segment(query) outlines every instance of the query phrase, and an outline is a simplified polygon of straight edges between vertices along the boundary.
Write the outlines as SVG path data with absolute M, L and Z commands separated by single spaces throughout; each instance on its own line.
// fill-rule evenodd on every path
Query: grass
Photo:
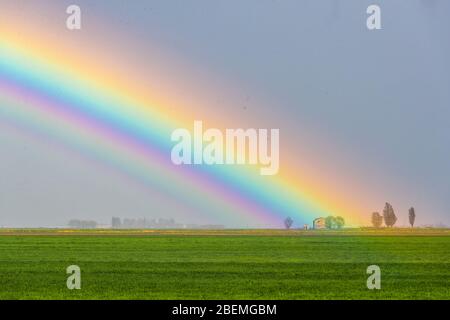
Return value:
M 263 230 L 179 231 L 124 230 L 116 231 L 106 230 L 92 231 L 31 229 L 27 230 L 0 230 L 0 299 L 450 299 L 450 234 L 448 230 L 353 230 L 332 232 Z M 73 264 L 80 266 L 82 273 L 82 290 L 68 290 L 66 286 L 66 267 Z M 366 286 L 366 267 L 372 263 L 381 267 L 381 290 L 368 290 Z

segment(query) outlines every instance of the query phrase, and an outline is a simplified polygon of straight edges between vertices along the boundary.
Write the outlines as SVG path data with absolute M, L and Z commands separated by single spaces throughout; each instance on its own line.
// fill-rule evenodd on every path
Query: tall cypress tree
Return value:
M 385 223 L 387 227 L 393 227 L 397 220 L 396 214 L 395 216 L 394 210 L 391 204 L 387 203 L 386 202 L 383 212 L 383 216 Z

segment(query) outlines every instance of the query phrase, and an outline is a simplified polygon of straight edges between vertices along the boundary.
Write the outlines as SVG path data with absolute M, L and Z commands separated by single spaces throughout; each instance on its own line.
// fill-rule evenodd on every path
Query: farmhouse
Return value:
M 313 228 L 316 229 L 324 229 L 326 228 L 325 223 L 325 218 L 321 217 L 317 218 L 313 221 Z

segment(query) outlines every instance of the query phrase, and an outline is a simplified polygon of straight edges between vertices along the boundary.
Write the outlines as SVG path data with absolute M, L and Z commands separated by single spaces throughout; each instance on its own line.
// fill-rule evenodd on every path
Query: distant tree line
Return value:
M 132 218 L 126 218 L 112 217 L 111 222 L 111 228 L 114 229 L 207 229 L 212 230 L 225 229 L 225 225 L 213 224 L 197 224 L 193 223 L 185 224 L 176 222 L 175 220 L 171 218 L 167 219 L 163 218 L 153 219 L 140 218 L 136 219 Z
M 70 228 L 77 229 L 93 229 L 97 228 L 97 224 L 98 225 L 96 221 L 88 220 L 81 220 L 73 219 L 69 221 L 68 225 Z
M 111 227 L 114 229 L 161 229 L 174 228 L 172 229 L 182 228 L 183 226 L 182 224 L 176 223 L 174 219 L 166 219 L 162 218 L 156 219 L 151 219 L 139 218 L 141 219 L 124 218 L 123 220 L 117 217 L 113 217 L 111 221 Z

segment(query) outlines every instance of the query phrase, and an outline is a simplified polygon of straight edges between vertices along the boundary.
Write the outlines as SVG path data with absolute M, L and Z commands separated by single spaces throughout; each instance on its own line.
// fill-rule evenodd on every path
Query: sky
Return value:
M 408 207 L 415 206 L 418 225 L 450 224 L 450 17 L 450 3 L 445 0 L 362 1 L 358 0 L 287 1 L 277 0 L 217 1 L 144 1 L 104 0 L 92 1 L 0 0 L 0 35 L 7 34 L 25 48 L 32 42 L 64 60 L 66 70 L 83 72 L 88 79 L 91 71 L 99 85 L 112 79 L 122 82 L 149 97 L 160 113 L 168 118 L 183 116 L 183 124 L 189 126 L 195 120 L 203 120 L 206 126 L 218 128 L 280 128 L 280 174 L 291 178 L 295 183 L 282 186 L 321 208 L 314 215 L 301 212 L 293 217 L 296 226 L 311 222 L 317 214 L 338 214 L 359 225 L 369 225 L 372 211 L 382 211 L 385 202 L 390 202 L 396 211 L 399 225 L 408 225 Z M 247 201 L 248 195 L 259 191 L 273 200 L 268 215 L 248 214 L 244 206 L 236 205 L 236 212 L 223 206 L 228 198 L 209 201 L 207 190 L 191 188 L 175 167 L 157 179 L 142 171 L 130 174 L 135 165 L 124 166 L 124 170 L 108 164 L 110 159 L 104 155 L 100 159 L 53 134 L 37 131 L 38 120 L 23 121 L 11 116 L 13 104 L 4 99 L 0 105 L 0 226 L 22 227 L 65 226 L 70 219 L 88 219 L 109 225 L 112 216 L 127 218 L 173 218 L 181 223 L 222 224 L 228 227 L 282 227 L 284 201 L 275 193 L 278 177 L 258 178 L 258 187 L 240 188 L 245 178 L 238 169 L 229 168 L 234 183 L 225 185 L 217 174 L 208 175 L 207 180 Z M 70 31 L 66 28 L 66 7 L 75 3 L 82 9 L 82 30 Z M 366 8 L 375 2 L 381 9 L 381 30 L 368 30 Z M 42 50 L 25 50 L 31 59 L 40 55 Z M 66 130 L 58 120 L 51 120 L 61 134 Z M 8 95 L 8 86 L 0 86 L 0 97 Z M 262 207 L 269 205 L 259 197 L 255 202 Z M 0 83 L 10 81 L 0 71 Z M 170 160 L 170 153 L 161 152 L 162 159 Z M 51 62 L 59 66 L 59 59 Z

